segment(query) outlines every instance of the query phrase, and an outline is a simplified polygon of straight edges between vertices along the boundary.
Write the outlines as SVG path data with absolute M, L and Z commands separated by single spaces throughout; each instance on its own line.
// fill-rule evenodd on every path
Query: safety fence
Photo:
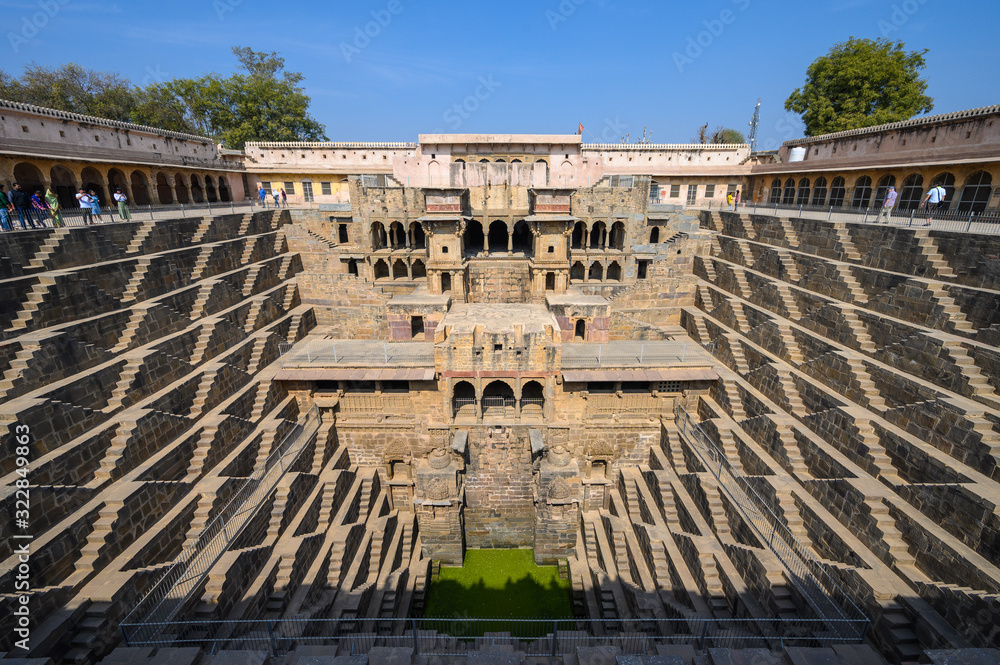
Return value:
M 60 209 L 59 214 L 63 226 L 78 227 L 101 224 L 143 221 L 151 220 L 253 212 L 261 209 L 260 204 L 252 199 L 237 202 L 209 202 L 189 204 L 155 205 L 128 205 L 127 217 L 123 217 L 118 206 L 98 206 L 99 212 L 91 208 L 69 207 Z M 22 214 L 15 211 L 9 212 L 9 227 L 2 230 L 15 232 L 37 228 L 52 228 L 58 224 L 49 211 L 32 209 Z

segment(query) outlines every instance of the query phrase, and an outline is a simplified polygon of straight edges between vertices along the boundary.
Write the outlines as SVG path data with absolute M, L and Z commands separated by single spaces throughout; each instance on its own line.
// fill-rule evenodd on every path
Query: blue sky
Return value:
M 574 133 L 583 122 L 585 141 L 616 141 L 627 132 L 633 140 L 647 127 L 654 142 L 689 142 L 704 122 L 746 130 L 757 98 L 762 98 L 759 147 L 768 148 L 803 134 L 801 122 L 782 108 L 789 93 L 803 83 L 809 63 L 849 36 L 901 39 L 909 50 L 929 49 L 925 74 L 937 114 L 999 103 L 1000 42 L 995 38 L 1000 12 L 997 0 L 833 0 L 826 2 L 771 0 L 705 0 L 701 2 L 600 0 L 506 0 L 502 1 L 380 0 L 352 3 L 309 1 L 282 4 L 242 0 L 95 2 L 91 0 L 0 0 L 4 39 L 0 47 L 0 68 L 17 74 L 27 62 L 56 65 L 71 61 L 95 69 L 119 71 L 138 83 L 215 71 L 229 74 L 236 65 L 229 48 L 239 45 L 281 53 L 289 69 L 303 72 L 314 118 L 325 124 L 331 141 L 413 141 L 419 133 Z

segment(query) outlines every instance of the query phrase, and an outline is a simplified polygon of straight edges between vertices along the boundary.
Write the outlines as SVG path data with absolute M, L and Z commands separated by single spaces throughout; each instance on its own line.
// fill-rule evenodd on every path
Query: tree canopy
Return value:
M 303 74 L 284 70 L 284 60 L 275 52 L 258 52 L 246 47 L 234 47 L 241 71 L 225 77 L 213 72 L 194 79 L 180 78 L 138 87 L 118 73 L 89 70 L 71 62 L 56 68 L 29 64 L 19 78 L 0 70 L 0 98 L 115 120 L 147 125 L 163 129 L 205 135 L 233 149 L 240 149 L 249 141 L 280 141 L 325 140 L 325 127 L 308 114 L 310 100 L 301 86 Z
M 694 142 L 701 144 L 741 144 L 746 143 L 746 139 L 743 133 L 736 130 L 719 125 L 712 133 L 707 132 L 709 123 L 699 126 Z
M 806 127 L 805 134 L 811 136 L 905 120 L 933 109 L 933 99 L 926 95 L 927 82 L 920 77 L 920 71 L 925 65 L 924 55 L 928 50 L 906 52 L 902 41 L 859 39 L 851 37 L 845 42 L 838 43 L 825 55 L 818 58 L 808 67 L 805 85 L 793 91 L 785 102 L 785 109 L 800 114 Z

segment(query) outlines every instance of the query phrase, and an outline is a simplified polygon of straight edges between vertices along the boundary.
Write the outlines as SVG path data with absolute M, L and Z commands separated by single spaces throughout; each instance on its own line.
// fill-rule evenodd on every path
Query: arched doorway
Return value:
M 484 236 L 482 224 L 478 221 L 475 220 L 468 222 L 463 238 L 463 245 L 466 256 L 475 256 L 484 250 Z
M 650 232 L 649 244 L 655 244 L 659 243 L 660 232 L 659 227 L 653 227 Z
M 188 188 L 186 182 L 186 178 L 182 175 L 174 175 L 175 183 L 175 190 L 178 204 L 185 204 L 190 203 L 190 198 Z
M 575 223 L 572 233 L 571 240 L 571 249 L 583 249 L 585 240 L 585 226 L 584 222 L 580 221 Z
M 191 191 L 191 196 L 194 203 L 200 203 L 204 202 L 204 193 L 199 177 L 195 174 L 190 175 Z
M 389 246 L 393 249 L 401 249 L 405 247 L 406 243 L 405 235 L 402 223 L 397 221 L 395 221 L 390 223 L 388 234 Z
M 840 176 L 834 178 L 831 184 L 830 197 L 828 205 L 832 207 L 839 207 L 843 206 L 846 194 L 845 178 Z
M 495 380 L 490 383 L 484 388 L 482 398 L 483 417 L 493 417 L 502 418 L 512 416 L 516 404 L 513 389 L 506 383 L 499 380 Z
M 811 205 L 816 206 L 824 206 L 826 200 L 827 190 L 827 181 L 825 177 L 818 177 L 814 184 Z
M 156 186 L 158 197 L 162 205 L 163 204 L 169 204 L 173 203 L 173 195 L 166 176 L 164 173 L 160 172 L 156 174 Z
M 609 236 L 609 244 L 611 249 L 620 250 L 624 250 L 625 238 L 625 225 L 621 222 L 613 222 Z
M 78 189 L 75 178 L 71 172 L 65 167 L 61 165 L 54 165 L 50 171 L 51 189 L 58 199 L 59 203 L 62 208 L 71 208 L 77 205 L 75 198 Z
M 371 230 L 372 246 L 374 250 L 384 249 L 387 245 L 387 236 L 384 225 L 380 222 L 377 221 L 372 223 Z
M 851 202 L 851 206 L 857 208 L 867 208 L 870 203 L 872 193 L 871 180 L 870 176 L 864 176 L 859 178 L 855 185 Z
M 576 320 L 574 331 L 574 341 L 585 341 L 586 337 L 586 322 L 582 319 Z
M 505 252 L 508 250 L 508 228 L 505 222 L 497 220 L 490 224 L 488 237 L 490 253 Z
M 512 244 L 512 248 L 514 252 L 521 252 L 528 256 L 533 255 L 533 234 L 527 222 L 522 219 L 515 224 L 511 240 Z
M 146 175 L 137 170 L 132 172 L 131 177 L 132 198 L 135 205 L 149 205 L 151 201 Z
M 359 276 L 358 265 L 357 260 L 352 258 L 348 260 L 348 274 L 355 276 Z
M 590 267 L 588 277 L 589 281 L 603 281 L 603 266 L 598 262 L 593 262 Z
M 466 381 L 460 381 L 454 385 L 453 390 L 452 404 L 453 410 L 453 418 L 466 420 L 470 419 L 474 422 L 477 416 L 476 399 L 475 387 L 470 383 Z
M 603 249 L 606 244 L 606 225 L 602 222 L 595 222 L 591 228 L 590 235 L 590 249 Z
M 621 268 L 618 262 L 614 260 L 609 266 L 607 272 L 607 279 L 610 281 L 621 281 Z
M 958 206 L 958 211 L 982 212 L 987 206 L 992 193 L 992 176 L 987 172 L 980 170 L 966 179 Z
M 40 170 L 33 164 L 26 162 L 21 162 L 15 165 L 13 173 L 14 177 L 14 183 L 19 184 L 24 192 L 26 192 L 29 196 L 34 194 L 36 190 L 40 190 L 44 192 L 43 180 L 43 176 Z
M 522 384 L 521 395 L 521 415 L 522 419 L 542 419 L 544 410 L 544 392 L 543 387 L 538 381 L 532 380 Z
M 914 209 L 919 207 L 923 194 L 923 179 L 922 175 L 914 173 L 907 176 L 903 181 L 902 185 L 896 205 L 897 209 L 904 210 Z
M 222 176 L 219 176 L 219 194 L 221 202 L 230 202 L 232 198 L 226 179 Z
M 211 176 L 205 176 L 205 189 L 207 200 L 212 203 L 214 203 L 218 201 L 215 185 Z
M 374 277 L 377 281 L 377 279 L 389 278 L 389 268 L 387 263 L 382 259 L 378 259 L 374 265 Z

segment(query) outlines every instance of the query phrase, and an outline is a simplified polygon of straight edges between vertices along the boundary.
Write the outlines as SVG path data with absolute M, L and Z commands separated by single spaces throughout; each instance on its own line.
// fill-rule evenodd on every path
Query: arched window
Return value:
M 623 251 L 625 242 L 625 225 L 621 222 L 614 222 L 612 225 L 609 240 L 610 248 Z
M 881 207 L 890 186 L 895 187 L 896 181 L 895 176 L 891 175 L 884 175 L 878 182 L 874 198 L 874 203 L 875 207 Z
M 577 221 L 574 226 L 571 238 L 571 245 L 572 249 L 581 249 L 584 247 L 585 235 L 585 224 L 581 221 Z
M 772 181 L 770 191 L 769 199 L 769 203 L 774 204 L 780 203 L 781 199 L 781 180 L 777 178 Z
M 864 176 L 859 178 L 855 185 L 851 202 L 851 206 L 857 208 L 867 208 L 870 203 L 872 193 L 871 180 L 870 176 Z
M 846 195 L 845 178 L 843 177 L 839 176 L 834 178 L 831 184 L 830 196 L 828 205 L 832 207 L 839 207 L 843 206 Z
M 374 265 L 374 276 L 376 280 L 389 277 L 389 270 L 388 265 L 384 259 L 378 259 Z
M 809 201 L 810 186 L 810 182 L 808 178 L 803 178 L 799 181 L 795 204 L 796 205 L 808 205 Z
M 903 181 L 902 185 L 896 205 L 897 209 L 904 210 L 914 209 L 918 207 L 921 201 L 923 194 L 923 179 L 922 175 L 914 173 L 906 177 Z
M 395 221 L 390 224 L 388 235 L 389 246 L 393 249 L 400 249 L 405 247 L 406 243 L 405 233 L 401 222 Z
M 585 341 L 586 337 L 586 322 L 582 319 L 576 320 L 574 331 L 574 337 L 575 341 Z
M 538 159 L 540 160 L 536 160 L 536 164 L 540 164 L 544 165 L 544 180 L 543 184 L 547 186 L 549 183 L 550 173 L 549 166 L 547 161 L 543 159 Z
M 408 279 L 407 267 L 405 262 L 401 259 L 396 259 L 393 264 L 393 279 Z
M 412 272 L 412 279 L 416 280 L 419 279 L 426 279 L 426 269 L 425 265 L 422 260 L 418 259 L 413 262 L 411 270 Z
M 593 262 L 590 267 L 588 278 L 591 281 L 603 281 L 603 266 L 598 262 Z
M 650 232 L 649 244 L 655 244 L 659 243 L 659 227 L 653 227 Z
M 955 184 L 956 180 L 954 175 L 949 172 L 942 172 L 934 177 L 930 182 L 932 187 L 940 185 L 945 188 L 946 193 L 944 202 L 939 205 L 939 210 L 946 210 L 950 208 L 955 199 L 956 189 Z
M 359 275 L 357 260 L 355 259 L 348 259 L 348 274 L 355 276 Z
M 511 409 L 515 407 L 515 399 L 513 389 L 506 383 L 499 380 L 494 380 L 483 389 L 482 404 L 484 416 L 502 417 L 507 415 L 507 409 Z
M 489 231 L 489 249 L 491 253 L 500 252 L 506 252 L 508 249 L 508 228 L 505 222 L 497 220 L 490 224 Z
M 583 281 L 585 277 L 585 268 L 582 262 L 578 261 L 572 265 L 570 273 L 570 279 L 572 280 Z
M 816 179 L 813 187 L 813 191 L 811 205 L 816 206 L 824 206 L 826 201 L 827 191 L 827 181 L 825 177 L 820 177 Z
M 616 260 L 609 265 L 607 273 L 607 277 L 608 281 L 621 281 L 622 274 L 621 271 L 621 267 Z
M 463 238 L 464 251 L 467 256 L 473 256 L 483 251 L 484 247 L 484 236 L 482 224 L 478 221 L 475 220 L 468 222 Z
M 958 206 L 958 211 L 982 212 L 988 204 L 992 191 L 992 175 L 982 170 L 971 175 L 966 179 Z

